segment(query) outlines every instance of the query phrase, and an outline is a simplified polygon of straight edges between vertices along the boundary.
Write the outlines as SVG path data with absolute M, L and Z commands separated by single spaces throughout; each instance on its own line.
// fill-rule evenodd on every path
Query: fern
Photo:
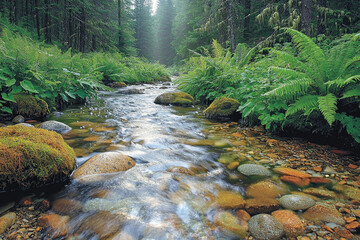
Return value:
M 295 44 L 300 51 L 302 55 L 303 58 L 309 63 L 311 67 L 317 67 L 318 71 L 318 73 L 316 73 L 316 77 L 315 81 L 325 81 L 326 72 L 327 68 L 327 64 L 326 57 L 324 53 L 321 48 L 314 43 L 309 37 L 302 33 L 293 29 L 287 28 L 286 27 L 286 32 L 293 37 L 292 38 L 292 39 Z
M 285 115 L 286 117 L 294 114 L 300 111 L 306 112 L 304 111 L 312 112 L 312 110 L 317 109 L 319 104 L 318 105 L 318 100 L 319 96 L 317 95 L 308 95 L 300 98 L 293 104 L 288 108 Z
M 354 97 L 359 97 L 360 95 L 360 86 L 357 86 L 357 87 L 346 92 L 345 92 L 341 98 L 342 99 L 344 99 Z
M 300 72 L 292 69 L 277 67 L 270 67 L 269 70 L 274 72 L 278 74 L 281 77 L 287 77 L 291 79 L 304 79 L 308 78 L 307 74 L 305 73 Z
M 300 96 L 305 94 L 310 86 L 312 85 L 313 81 L 310 79 L 305 78 L 303 79 L 292 80 L 291 82 L 283 84 L 280 86 L 264 94 L 266 96 L 271 96 L 276 97 L 283 98 L 286 100 L 292 100 L 297 98 Z
M 319 109 L 330 126 L 332 125 L 332 124 L 335 120 L 335 116 L 337 108 L 336 103 L 337 105 L 337 99 L 335 95 L 331 93 L 330 93 L 325 96 L 318 97 L 318 99 Z

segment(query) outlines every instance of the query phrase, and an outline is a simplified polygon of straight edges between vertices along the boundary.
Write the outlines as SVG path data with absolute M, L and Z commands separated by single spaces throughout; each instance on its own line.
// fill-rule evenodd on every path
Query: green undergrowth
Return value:
M 4 21 L 0 19 L 0 88 L 1 92 L 0 103 L 0 111 L 9 114 L 14 114 L 11 106 L 16 104 L 15 94 L 21 94 L 32 95 L 37 99 L 46 101 L 50 110 L 61 108 L 65 106 L 84 102 L 87 98 L 96 97 L 98 90 L 111 90 L 106 85 L 116 82 L 123 82 L 127 84 L 150 83 L 157 81 L 169 81 L 169 75 L 165 67 L 159 64 L 150 62 L 145 59 L 131 57 L 127 57 L 120 53 L 89 53 L 85 54 L 79 53 L 74 54 L 71 50 L 64 52 L 55 45 L 49 45 L 31 39 L 25 31 L 18 27 L 10 25 Z
M 196 56 L 188 60 L 182 69 L 186 74 L 181 75 L 178 81 L 180 90 L 187 92 L 203 103 L 209 103 L 222 96 L 230 97 L 239 101 L 240 105 L 238 109 L 245 123 L 251 125 L 262 124 L 268 131 L 277 132 L 293 132 L 329 136 L 352 139 L 353 143 L 360 143 L 360 41 L 359 34 L 347 35 L 330 43 L 317 45 L 313 40 L 298 31 L 284 28 L 282 36 L 287 36 L 292 42 L 272 44 L 272 47 L 247 49 L 244 45 L 240 44 L 234 54 L 223 48 L 214 40 L 213 49 L 206 54 Z

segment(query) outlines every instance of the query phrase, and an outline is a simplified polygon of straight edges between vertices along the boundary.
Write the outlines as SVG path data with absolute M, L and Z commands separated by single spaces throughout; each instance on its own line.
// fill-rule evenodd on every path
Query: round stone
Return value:
M 304 210 L 309 208 L 315 205 L 315 201 L 309 197 L 304 195 L 300 195 L 292 194 L 290 195 L 286 195 L 280 198 L 279 201 L 282 207 L 292 210 Z
M 255 239 L 260 240 L 276 240 L 281 238 L 284 234 L 284 229 L 282 224 L 276 219 L 272 216 L 267 214 L 259 214 L 254 216 L 250 219 L 250 220 L 248 224 L 250 233 Z
M 246 176 L 261 176 L 266 177 L 271 176 L 271 172 L 265 167 L 261 165 L 255 164 L 242 164 L 244 165 L 240 165 L 237 169 L 240 173 Z

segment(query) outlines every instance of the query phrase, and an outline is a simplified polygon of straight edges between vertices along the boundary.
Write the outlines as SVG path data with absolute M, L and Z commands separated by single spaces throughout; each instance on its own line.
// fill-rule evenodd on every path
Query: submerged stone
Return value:
M 275 240 L 279 239 L 283 236 L 285 232 L 284 231 L 283 225 L 276 219 L 272 216 L 267 214 L 258 214 L 260 215 L 256 215 L 251 218 L 248 224 L 250 233 L 253 237 L 258 240 Z
M 50 131 L 54 131 L 60 134 L 65 134 L 71 131 L 72 129 L 72 128 L 65 124 L 57 121 L 51 120 L 52 121 L 47 121 L 40 124 L 39 127 L 40 128 L 45 129 Z
M 220 97 L 215 100 L 204 112 L 204 114 L 206 118 L 215 119 L 230 118 L 234 116 L 240 104 L 237 100 L 231 98 L 225 97 Z
M 321 203 L 317 203 L 316 205 L 308 209 L 303 215 L 304 218 L 317 224 L 319 224 L 323 222 L 326 222 L 335 223 L 339 225 L 345 225 L 345 221 L 343 218 L 342 214 L 340 214 L 334 206 L 327 204 Z
M 166 93 L 162 94 L 157 97 L 156 98 L 154 102 L 157 104 L 166 105 L 185 106 L 189 106 L 193 105 L 194 99 L 192 96 L 186 93 L 182 92 L 177 92 L 179 93 Z
M 269 213 L 279 209 L 280 208 L 280 204 L 279 203 L 276 199 L 270 198 L 255 198 L 253 199 L 247 199 L 246 202 L 245 210 L 250 214 L 254 215 L 255 214 L 265 213 Z
M 256 176 L 269 177 L 271 176 L 271 172 L 265 167 L 261 165 L 255 164 L 241 164 L 237 169 L 240 173 L 246 176 Z
M 108 152 L 104 153 L 101 153 L 92 157 L 73 173 L 73 178 L 78 179 L 90 175 L 109 173 L 113 173 L 127 170 L 135 166 L 135 161 L 131 158 L 119 152 Z
M 216 200 L 216 205 L 222 208 L 242 208 L 245 206 L 246 202 L 243 198 L 241 194 L 239 193 L 228 191 L 220 190 L 218 193 Z
M 2 234 L 15 223 L 16 218 L 16 214 L 12 212 L 5 214 L 4 216 L 0 217 L 0 234 Z
M 315 205 L 315 201 L 309 197 L 308 197 L 304 195 L 290 194 L 292 195 L 288 195 L 282 196 L 279 200 L 281 206 L 287 209 L 296 210 L 304 210 L 309 208 Z
M 305 229 L 304 225 L 299 217 L 293 212 L 289 210 L 278 210 L 270 214 L 274 217 L 283 225 L 285 233 L 288 238 L 295 238 L 305 233 Z
M 285 193 L 286 191 L 285 189 L 279 186 L 273 182 L 271 181 L 261 181 L 254 184 L 251 184 L 246 190 L 246 194 L 248 197 L 257 198 L 275 198 L 279 197 Z
M 336 193 L 332 191 L 322 188 L 307 188 L 309 189 L 304 189 L 303 192 L 309 194 L 319 197 L 325 198 L 332 199 L 336 198 Z
M 234 216 L 231 213 L 227 212 L 220 212 L 215 215 L 214 220 L 215 224 L 219 226 L 223 232 L 228 233 L 230 233 L 230 235 L 234 235 L 237 237 L 244 238 L 246 234 L 246 227 L 240 225 L 240 221 Z

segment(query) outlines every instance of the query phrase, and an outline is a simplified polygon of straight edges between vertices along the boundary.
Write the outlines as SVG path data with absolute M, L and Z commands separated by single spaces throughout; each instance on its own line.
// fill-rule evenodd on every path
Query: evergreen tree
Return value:
M 157 15 L 158 24 L 157 31 L 157 44 L 158 42 L 157 49 L 157 58 L 161 64 L 170 65 L 172 64 L 175 56 L 175 52 L 171 44 L 173 40 L 172 29 L 173 22 L 175 15 L 175 11 L 174 6 L 172 0 L 159 0 L 158 4 Z
M 135 24 L 134 22 L 135 38 L 135 45 L 139 56 L 149 58 L 147 59 L 152 59 L 154 55 L 154 40 L 153 42 L 154 33 L 153 31 L 154 21 L 151 15 L 151 1 L 147 0 L 135 0 L 134 7 L 134 16 Z

